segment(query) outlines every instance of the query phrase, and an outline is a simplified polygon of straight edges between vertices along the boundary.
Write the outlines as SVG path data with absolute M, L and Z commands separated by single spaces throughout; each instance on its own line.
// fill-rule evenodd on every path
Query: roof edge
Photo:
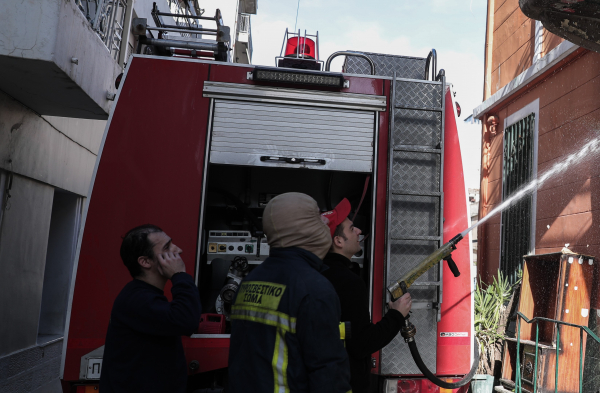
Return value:
M 543 74 L 558 63 L 581 47 L 565 40 L 545 56 L 536 62 L 529 68 L 516 77 L 480 105 L 473 109 L 473 117 L 479 119 L 487 112 L 513 95 L 517 91 Z

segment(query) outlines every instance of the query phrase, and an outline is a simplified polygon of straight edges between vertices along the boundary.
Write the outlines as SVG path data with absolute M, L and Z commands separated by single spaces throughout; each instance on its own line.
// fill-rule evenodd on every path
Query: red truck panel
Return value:
M 460 277 L 454 277 L 447 264 L 443 261 L 443 301 L 441 307 L 441 319 L 438 324 L 437 367 L 437 375 L 455 375 L 468 373 L 470 368 L 472 333 L 471 304 L 471 256 L 470 245 L 471 239 L 470 234 L 457 244 L 457 248 L 451 255 L 461 273 Z M 462 162 L 454 106 L 450 90 L 448 90 L 445 95 L 444 166 L 444 211 L 443 242 L 445 243 L 469 226 L 469 218 Z M 468 332 L 468 337 L 440 337 L 441 332 L 460 333 Z
M 160 226 L 184 252 L 182 256 L 188 272 L 194 274 L 198 236 L 200 205 L 209 104 L 209 99 L 202 97 L 203 82 L 208 79 L 209 65 L 195 62 L 140 58 L 136 57 L 132 61 L 112 117 L 96 175 L 87 215 L 81 248 L 72 305 L 64 376 L 64 380 L 79 380 L 80 357 L 103 345 L 113 302 L 119 292 L 131 278 L 118 255 L 122 236 L 134 226 L 150 223 Z M 164 292 L 170 297 L 169 283 Z

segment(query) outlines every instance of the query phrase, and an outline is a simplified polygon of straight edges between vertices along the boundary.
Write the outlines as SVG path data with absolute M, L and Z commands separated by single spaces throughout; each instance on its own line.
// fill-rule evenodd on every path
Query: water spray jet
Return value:
M 570 165 L 599 152 L 600 148 L 600 138 L 596 138 L 585 145 L 577 152 L 570 155 L 564 160 L 556 164 L 548 171 L 522 188 L 486 215 L 483 219 L 460 233 L 425 258 L 406 274 L 387 287 L 392 299 L 396 300 L 408 292 L 408 288 L 422 275 L 433 266 L 442 260 L 446 260 L 450 269 L 456 278 L 461 274 L 450 254 L 456 249 L 456 244 L 461 240 L 472 230 L 496 214 L 502 211 L 515 202 L 535 191 L 550 178 L 565 171 Z M 455 389 L 469 383 L 476 371 L 479 361 L 479 353 L 475 344 L 475 357 L 473 365 L 469 373 L 460 381 L 453 383 L 446 382 L 436 377 L 425 365 L 420 357 L 414 338 L 416 329 L 407 316 L 405 320 L 405 326 L 400 330 L 405 341 L 409 346 L 412 355 L 420 371 L 431 381 L 442 388 Z

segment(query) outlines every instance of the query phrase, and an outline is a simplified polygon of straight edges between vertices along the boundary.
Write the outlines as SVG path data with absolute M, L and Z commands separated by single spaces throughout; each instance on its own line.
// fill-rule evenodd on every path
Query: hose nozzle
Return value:
M 458 234 L 450 240 L 447 244 L 452 244 L 452 246 L 454 246 L 460 241 L 463 239 L 463 235 L 460 233 Z

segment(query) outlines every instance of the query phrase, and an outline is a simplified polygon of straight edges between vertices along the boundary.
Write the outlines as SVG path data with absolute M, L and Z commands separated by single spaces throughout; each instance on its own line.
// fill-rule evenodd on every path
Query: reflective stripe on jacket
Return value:
M 229 363 L 230 392 L 310 392 L 345 393 L 350 391 L 350 375 L 347 355 L 340 337 L 340 307 L 338 298 L 331 284 L 319 272 L 323 265 L 321 260 L 312 253 L 297 247 L 270 249 L 270 256 L 244 279 L 236 296 L 231 314 L 232 324 Z

